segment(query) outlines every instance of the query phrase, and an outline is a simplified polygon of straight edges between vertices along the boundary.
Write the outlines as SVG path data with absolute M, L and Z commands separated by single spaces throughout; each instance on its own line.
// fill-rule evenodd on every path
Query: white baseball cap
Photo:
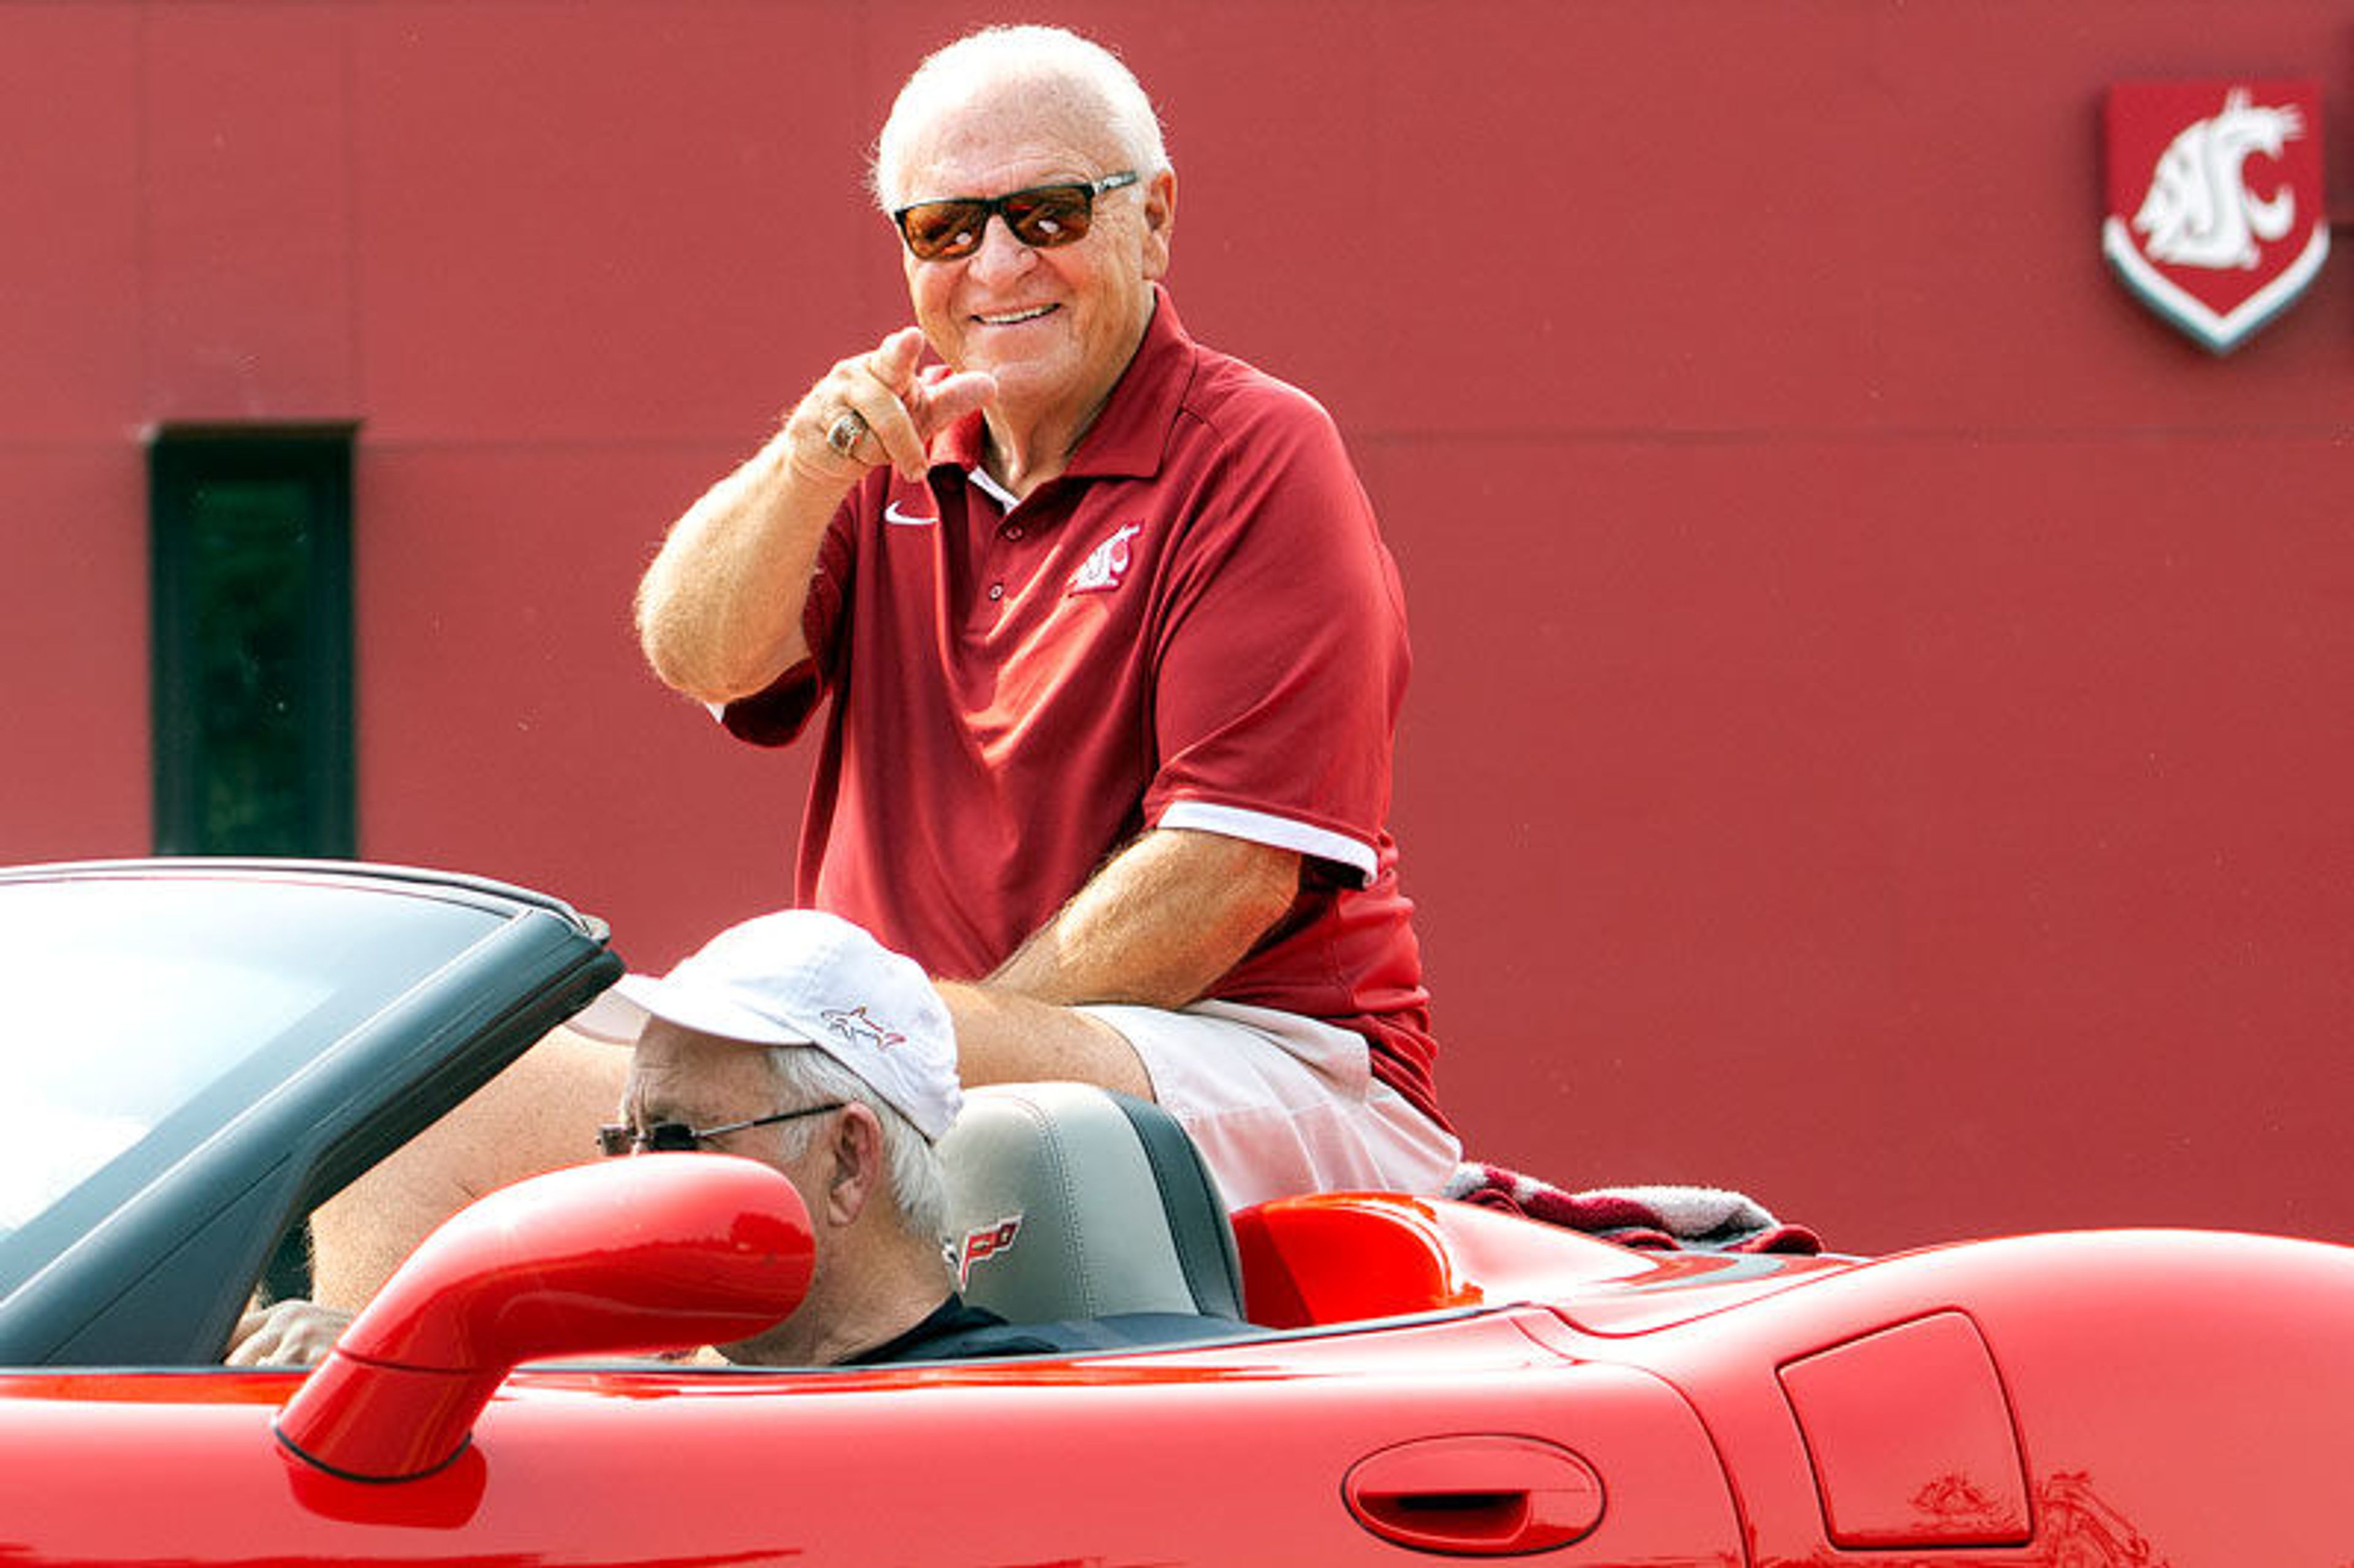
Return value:
M 628 974 L 571 1021 L 571 1028 L 592 1038 L 634 1045 L 651 1015 L 705 1034 L 763 1045 L 808 1044 L 825 1052 L 866 1082 L 929 1139 L 942 1135 L 962 1103 L 952 1024 L 945 1004 L 919 964 L 884 947 L 861 927 L 823 911 L 790 910 L 755 917 L 724 930 L 663 977 Z

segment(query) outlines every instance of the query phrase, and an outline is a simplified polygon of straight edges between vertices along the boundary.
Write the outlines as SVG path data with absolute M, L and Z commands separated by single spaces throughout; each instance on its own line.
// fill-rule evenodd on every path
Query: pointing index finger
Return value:
M 903 397 L 914 387 L 926 340 L 919 327 L 909 326 L 886 335 L 870 357 L 870 368 L 875 376 L 895 394 Z
M 911 482 L 920 481 L 928 462 L 928 442 L 936 426 L 925 417 L 926 396 L 921 361 L 927 343 L 919 327 L 909 326 L 887 335 L 868 358 L 867 371 L 889 395 L 889 404 L 868 419 L 869 429 L 891 465 Z

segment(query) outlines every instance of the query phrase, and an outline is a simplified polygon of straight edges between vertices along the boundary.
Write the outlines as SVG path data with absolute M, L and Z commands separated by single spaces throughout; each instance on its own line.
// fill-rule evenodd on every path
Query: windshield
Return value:
M 0 1142 L 0 1232 L 20 1229 L 85 1181 L 190 1107 L 244 1068 L 268 1065 L 263 1078 L 238 1086 L 249 1096 L 290 1073 L 494 928 L 498 917 L 475 907 L 409 897 L 356 896 L 349 885 L 224 879 L 103 879 L 0 885 L 0 957 L 6 977 L 0 1069 L 12 1122 L 11 1137 Z

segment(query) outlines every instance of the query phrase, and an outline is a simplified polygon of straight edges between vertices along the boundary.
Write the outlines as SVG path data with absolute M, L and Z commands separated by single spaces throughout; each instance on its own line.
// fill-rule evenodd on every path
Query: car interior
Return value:
M 1448 1316 L 1644 1269 L 1626 1253 L 1580 1234 L 1538 1230 L 1490 1210 L 1374 1192 L 1319 1194 L 1256 1204 L 1232 1215 L 1198 1150 L 1175 1118 L 1156 1104 L 1077 1083 L 1030 1083 L 969 1089 L 961 1115 L 939 1145 L 948 1192 L 948 1246 L 963 1298 L 1012 1322 L 1071 1324 L 1088 1353 L 1215 1342 Z
M 1192 1141 L 1171 1115 L 1149 1102 L 1077 1083 L 1043 1083 L 976 1087 L 940 1147 L 949 1195 L 949 1232 L 965 1299 L 1014 1322 L 1094 1319 L 1133 1313 L 1183 1314 L 1244 1322 L 1243 1287 L 1235 1236 L 1216 1184 Z
M 1158 1106 L 1089 1085 L 1049 1083 L 975 1087 L 940 1148 L 949 1187 L 950 1239 L 965 1298 L 1012 1321 L 1161 1319 L 1168 1339 L 1228 1338 L 1463 1310 L 1492 1300 L 1494 1292 L 1626 1271 L 1626 1255 L 1568 1232 L 1532 1256 L 1528 1228 L 1489 1211 L 1450 1206 L 1445 1213 L 1391 1194 L 1328 1194 L 1256 1204 L 1230 1217 L 1213 1177 L 1177 1120 Z

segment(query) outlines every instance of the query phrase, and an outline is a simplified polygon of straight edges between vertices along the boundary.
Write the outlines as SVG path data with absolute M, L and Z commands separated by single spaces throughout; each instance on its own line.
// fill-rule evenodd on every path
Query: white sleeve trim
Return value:
M 1373 847 L 1347 835 L 1255 810 L 1216 803 L 1182 800 L 1172 803 L 1161 815 L 1156 826 L 1204 831 L 1286 849 L 1356 870 L 1362 884 L 1370 885 L 1377 874 L 1378 861 Z

